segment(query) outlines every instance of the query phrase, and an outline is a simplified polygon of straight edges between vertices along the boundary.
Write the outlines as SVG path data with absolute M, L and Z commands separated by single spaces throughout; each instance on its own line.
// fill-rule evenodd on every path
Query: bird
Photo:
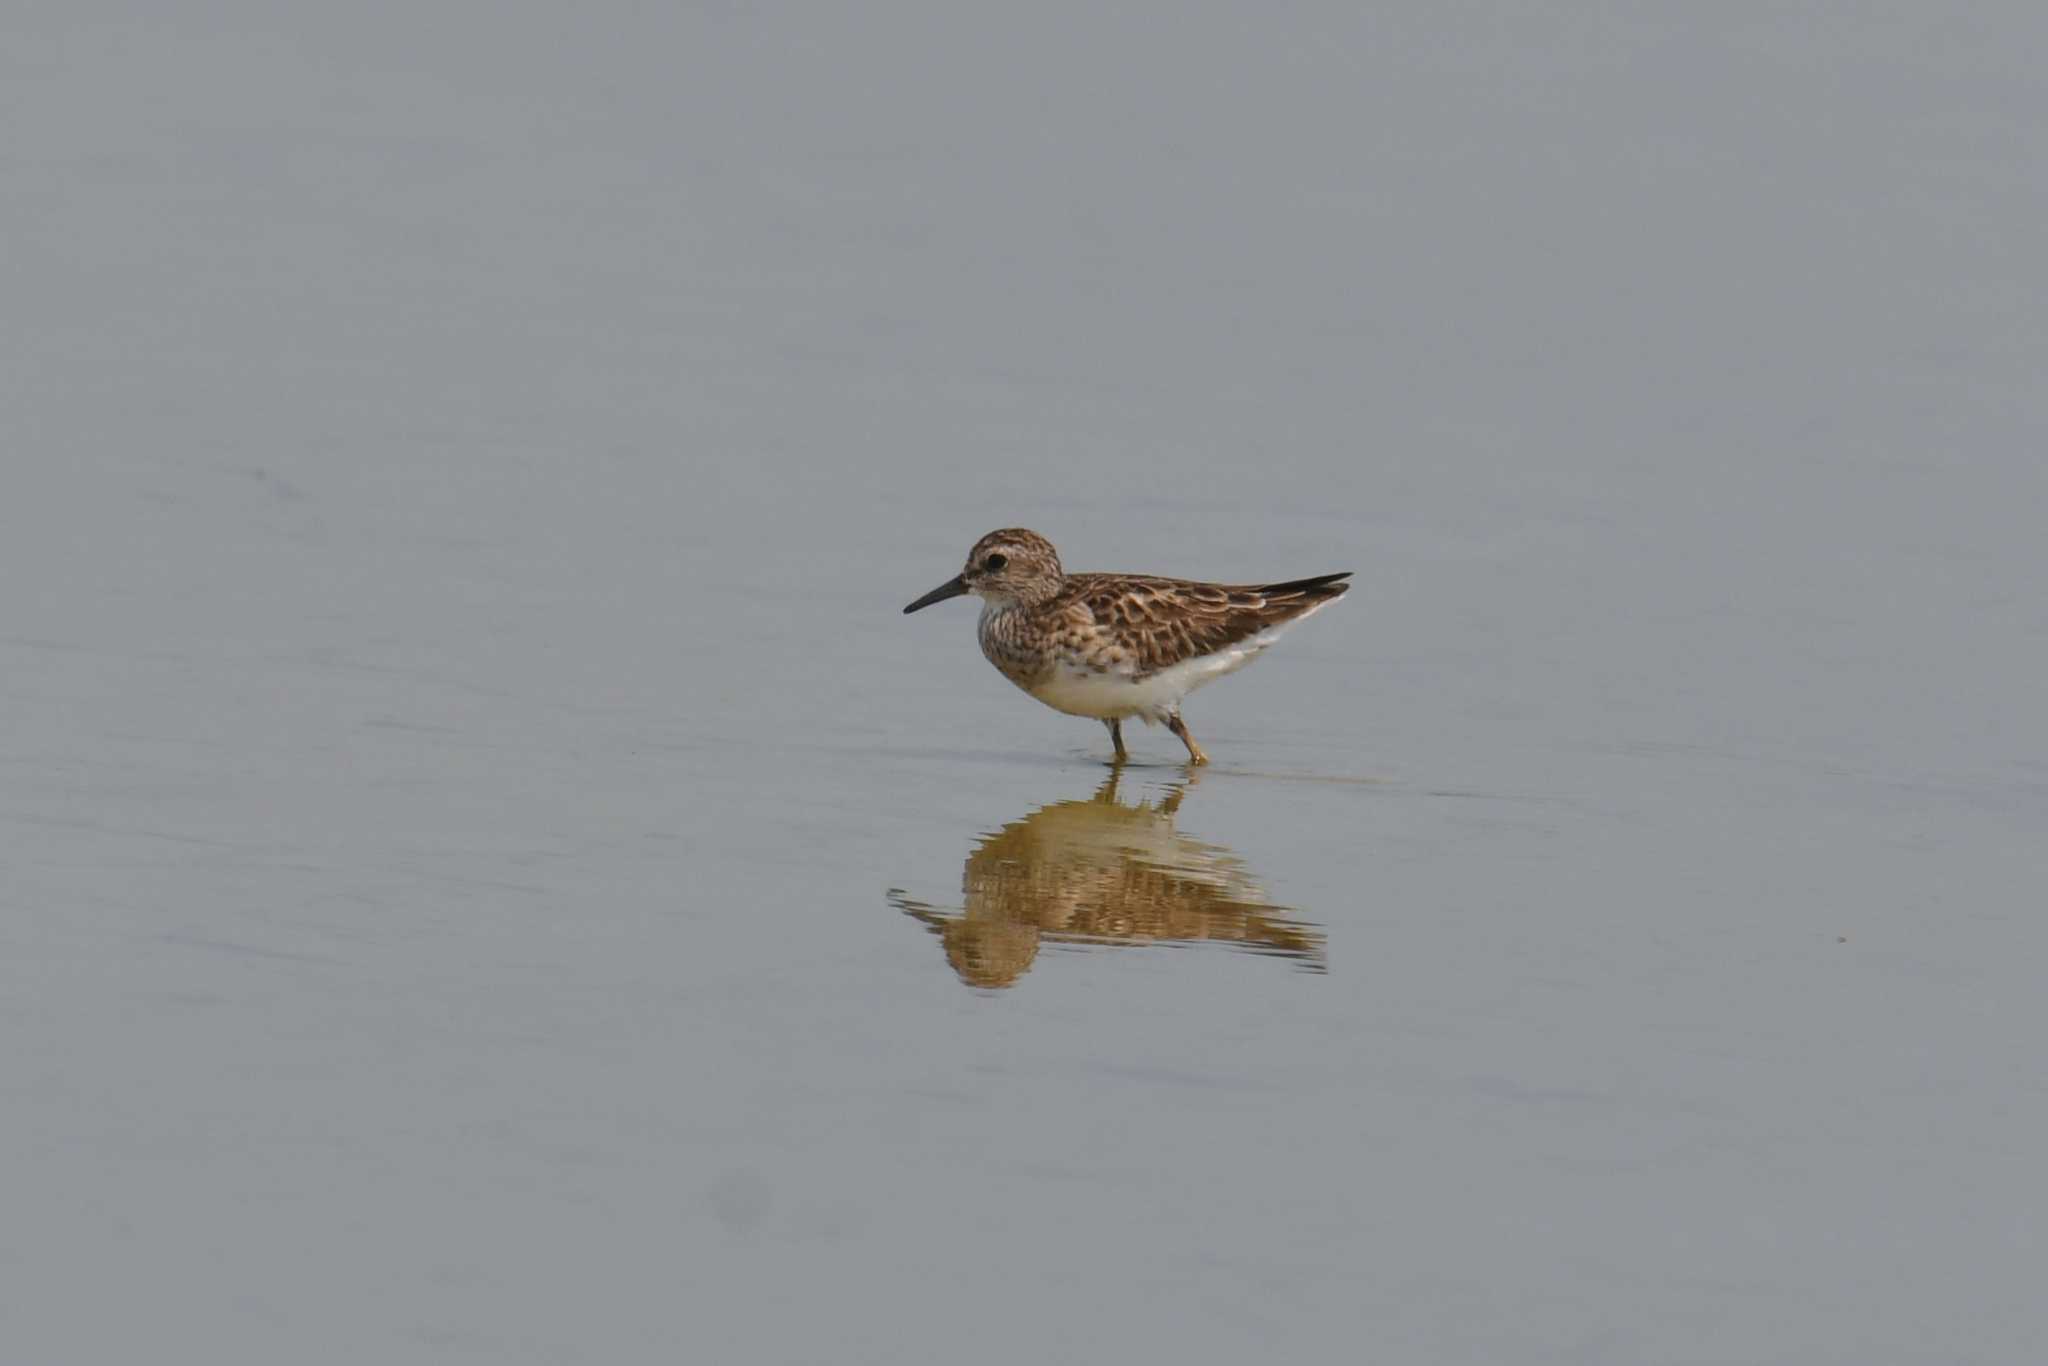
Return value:
M 1182 719 L 1181 704 L 1188 693 L 1249 663 L 1288 627 L 1346 593 L 1351 570 L 1276 583 L 1238 586 L 1124 573 L 1067 574 L 1051 541 L 1029 529 L 1009 528 L 990 532 L 975 543 L 961 572 L 902 608 L 907 615 L 948 599 L 971 594 L 983 599 L 977 634 L 984 655 L 1011 682 L 1044 704 L 1062 713 L 1098 719 L 1107 727 L 1117 764 L 1129 759 L 1120 727 L 1125 718 L 1164 724 L 1185 745 L 1191 766 L 1210 761 Z

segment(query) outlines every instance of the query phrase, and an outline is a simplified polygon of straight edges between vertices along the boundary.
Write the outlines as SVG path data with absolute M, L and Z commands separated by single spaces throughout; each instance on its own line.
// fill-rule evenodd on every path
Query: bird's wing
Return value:
M 1092 574 L 1070 576 L 1065 592 L 1074 608 L 1084 610 L 1102 634 L 1115 641 L 1135 677 L 1140 678 L 1188 659 L 1214 653 L 1295 618 L 1318 605 L 1342 595 L 1348 588 L 1348 572 L 1274 584 L 1234 586 L 1143 576 Z

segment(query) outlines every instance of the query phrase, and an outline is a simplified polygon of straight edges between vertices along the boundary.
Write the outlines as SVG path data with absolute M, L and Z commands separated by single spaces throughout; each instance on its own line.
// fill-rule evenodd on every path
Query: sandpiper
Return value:
M 948 598 L 972 593 L 984 599 L 977 633 L 984 654 L 1006 677 L 1036 699 L 1061 712 L 1100 719 L 1108 729 L 1118 763 L 1128 758 L 1119 724 L 1127 717 L 1165 724 L 1185 745 L 1193 765 L 1208 761 L 1181 718 L 1180 703 L 1189 692 L 1246 664 L 1275 640 L 1283 629 L 1347 592 L 1349 571 L 1274 584 L 1234 586 L 1119 573 L 1065 574 L 1053 544 L 1035 532 L 1013 528 L 991 532 L 976 542 L 961 573 L 904 607 L 906 615 Z

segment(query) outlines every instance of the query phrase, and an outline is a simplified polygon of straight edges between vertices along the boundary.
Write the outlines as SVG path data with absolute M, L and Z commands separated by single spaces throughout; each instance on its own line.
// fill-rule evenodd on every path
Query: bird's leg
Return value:
M 1120 724 L 1120 719 L 1114 718 L 1105 718 L 1104 723 L 1109 732 L 1114 748 L 1115 762 L 1120 763 L 1126 761 L 1129 757 L 1121 735 Z
M 1188 730 L 1180 715 L 1176 712 L 1167 717 L 1166 722 L 1168 727 L 1187 747 L 1190 763 L 1195 765 L 1208 764 L 1208 757 L 1201 749 Z

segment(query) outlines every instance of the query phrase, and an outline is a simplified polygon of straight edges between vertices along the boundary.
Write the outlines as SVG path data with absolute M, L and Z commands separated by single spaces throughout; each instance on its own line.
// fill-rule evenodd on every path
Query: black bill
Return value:
M 964 594 L 969 591 L 962 577 L 956 576 L 915 600 L 903 609 L 904 614 L 912 613 L 938 602 Z

